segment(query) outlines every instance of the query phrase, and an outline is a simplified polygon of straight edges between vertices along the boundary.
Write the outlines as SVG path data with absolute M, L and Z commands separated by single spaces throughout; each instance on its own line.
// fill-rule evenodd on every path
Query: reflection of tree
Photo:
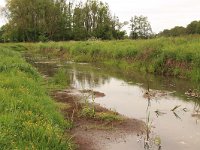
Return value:
M 92 71 L 91 70 L 87 71 L 80 72 L 74 68 L 73 67 L 73 71 L 71 73 L 71 80 L 75 86 L 77 86 L 83 88 L 91 88 L 98 87 L 100 85 L 105 84 L 105 83 L 110 81 L 108 77 L 109 76 L 105 76 L 101 74 L 95 73 Z
M 198 101 L 199 102 L 195 101 L 194 106 L 194 111 L 193 109 L 194 113 L 199 113 L 200 111 L 200 102 Z
M 54 75 L 56 68 L 56 64 L 52 63 L 32 63 L 39 71 L 40 72 L 43 74 L 48 76 L 51 77 Z
M 191 116 L 196 118 L 196 122 L 197 124 L 200 119 L 200 102 L 199 101 L 195 101 L 194 106 L 193 112 Z

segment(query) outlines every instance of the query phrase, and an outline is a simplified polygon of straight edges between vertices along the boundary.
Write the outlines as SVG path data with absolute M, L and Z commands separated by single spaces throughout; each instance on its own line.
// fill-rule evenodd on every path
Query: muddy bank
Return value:
M 90 104 L 90 108 L 94 106 L 96 114 L 100 114 L 103 113 L 108 114 L 110 113 L 115 115 L 121 118 L 122 119 L 110 120 L 105 120 L 100 118 L 83 116 L 81 115 L 81 111 L 85 105 L 86 104 L 81 102 L 82 96 L 80 92 L 74 89 L 69 89 L 71 90 L 56 91 L 52 92 L 51 95 L 56 101 L 58 103 L 62 105 L 61 110 L 64 115 L 66 119 L 70 119 L 73 123 L 73 127 L 70 132 L 74 140 L 77 145 L 77 149 L 82 150 L 100 150 L 107 149 L 108 145 L 112 142 L 116 142 L 124 140 L 125 143 L 125 137 L 128 135 L 140 135 L 144 133 L 145 131 L 144 129 L 145 125 L 142 121 L 134 119 L 130 119 L 117 113 L 102 107 L 97 104 L 93 104 L 95 105 Z M 98 93 L 100 92 L 95 92 Z
M 82 93 L 87 93 L 91 95 L 92 96 L 94 96 L 94 98 L 104 97 L 107 96 L 103 93 L 98 91 L 88 90 L 78 90 Z

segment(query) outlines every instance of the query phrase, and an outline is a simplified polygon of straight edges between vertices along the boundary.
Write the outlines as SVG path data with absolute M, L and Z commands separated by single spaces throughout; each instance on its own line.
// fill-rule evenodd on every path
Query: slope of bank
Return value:
M 199 66 L 200 62 L 200 36 L 196 35 L 197 36 L 189 36 L 173 38 L 160 38 L 145 40 L 133 40 L 111 41 L 96 41 L 74 42 L 75 41 L 67 42 L 54 42 L 31 44 L 32 43 L 21 44 L 29 50 L 42 53 L 46 56 L 53 57 L 61 57 L 67 60 L 71 60 L 81 62 L 102 62 L 108 66 L 116 65 L 124 71 L 139 70 L 143 72 L 147 72 L 155 74 L 166 75 L 174 76 L 184 78 L 191 79 L 195 81 L 200 81 L 200 70 Z
M 34 68 L 25 61 L 18 52 L 11 50 L 13 49 L 17 50 L 17 46 L 10 46 L 10 49 L 5 46 L 1 45 L 0 50 L 0 93 L 0 149 L 4 150 L 13 149 L 55 149 L 59 150 L 64 149 L 72 149 L 72 143 L 66 139 L 68 139 L 67 135 L 64 134 L 66 130 L 70 128 L 70 122 L 64 120 L 64 117 L 60 114 L 58 109 L 56 105 L 48 95 L 45 87 L 40 84 L 44 81 L 43 80 Z M 20 47 L 19 50 L 23 50 Z

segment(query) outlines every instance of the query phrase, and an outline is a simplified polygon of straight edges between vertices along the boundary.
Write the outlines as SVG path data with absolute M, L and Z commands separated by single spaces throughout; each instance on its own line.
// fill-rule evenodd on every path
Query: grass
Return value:
M 200 36 L 196 35 L 188 36 L 172 38 L 158 38 L 146 40 L 132 40 L 110 41 L 95 41 L 73 42 L 75 41 L 67 42 L 62 42 L 34 43 L 18 44 L 18 46 L 24 46 L 26 50 L 42 54 L 48 57 L 61 57 L 67 60 L 73 60 L 79 62 L 102 62 L 108 66 L 114 66 L 118 67 L 124 71 L 139 70 L 143 72 L 147 72 L 155 74 L 167 75 L 190 79 L 197 82 L 200 81 L 200 49 L 199 51 L 200 43 Z
M 115 112 L 113 111 L 103 110 L 105 111 L 100 110 L 99 112 L 98 107 L 97 108 L 95 107 L 94 98 L 91 99 L 93 99 L 93 103 L 90 104 L 86 99 L 86 101 L 83 105 L 80 111 L 80 116 L 83 117 L 88 118 L 95 119 L 105 122 L 121 121 L 124 120 L 122 119 L 124 118 Z
M 82 106 L 84 107 L 82 108 L 80 113 L 81 117 L 84 117 L 94 119 L 100 120 L 106 122 L 121 121 L 123 120 L 123 117 L 114 112 L 110 111 L 105 111 L 97 112 L 96 109 L 93 108 L 93 106 L 84 105 L 86 106 Z
M 109 122 L 116 121 L 121 121 L 124 119 L 122 117 L 113 112 L 98 112 L 100 113 L 96 113 L 96 118 L 101 120 Z
M 47 149 L 51 150 L 72 149 L 73 145 L 65 133 L 65 130 L 71 127 L 69 122 L 64 120 L 64 118 L 59 112 L 58 108 L 53 100 L 48 96 L 45 86 L 40 85 L 43 81 L 43 80 L 34 68 L 27 63 L 23 59 L 18 51 L 25 50 L 25 48 L 19 45 L 11 46 L 9 44 L 0 46 L 0 48 L 0 91 L 0 149 L 4 150 L 15 149 Z

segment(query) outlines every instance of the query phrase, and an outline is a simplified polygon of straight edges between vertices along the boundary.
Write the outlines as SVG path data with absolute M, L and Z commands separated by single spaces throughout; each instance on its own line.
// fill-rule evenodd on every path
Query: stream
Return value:
M 52 76 L 59 67 L 63 66 L 69 71 L 71 86 L 80 90 L 91 90 L 98 91 L 105 94 L 105 96 L 96 98 L 95 102 L 106 108 L 111 109 L 130 118 L 133 118 L 141 120 L 148 124 L 148 135 L 128 135 L 120 141 L 110 143 L 107 147 L 108 150 L 163 150 L 200 150 L 200 98 L 192 98 L 185 95 L 185 92 L 189 89 L 193 89 L 198 86 L 191 82 L 181 79 L 171 78 L 144 74 L 136 71 L 131 73 L 122 72 L 119 68 L 108 68 L 102 65 L 96 64 L 65 62 L 60 65 L 56 63 L 49 63 L 35 62 L 34 65 L 45 75 Z M 150 96 L 145 96 L 145 94 L 149 94 Z

